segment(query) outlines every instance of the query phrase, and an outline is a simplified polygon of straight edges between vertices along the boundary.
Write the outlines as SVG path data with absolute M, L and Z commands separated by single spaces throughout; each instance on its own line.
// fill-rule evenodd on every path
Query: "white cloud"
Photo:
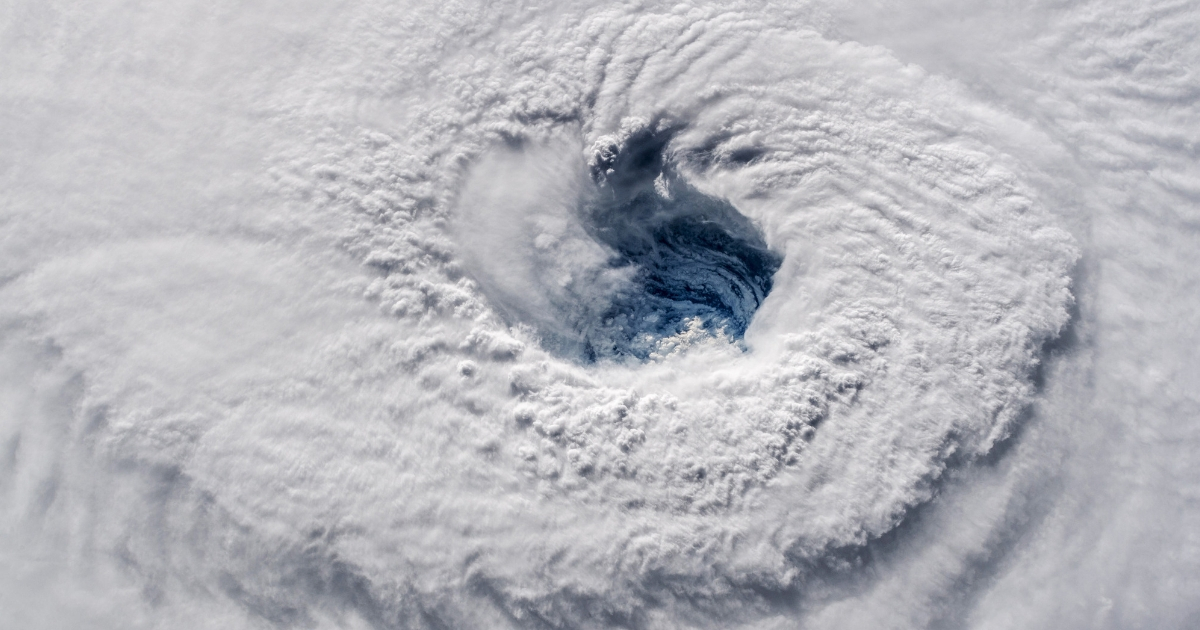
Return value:
M 1195 203 L 1190 8 L 1145 9 L 1132 30 L 1109 4 L 1035 8 L 1036 21 L 978 6 L 676 6 L 667 8 L 368 2 L 323 9 L 277 4 L 207 7 L 148 2 L 143 10 L 20 6 L 6 19 L 0 133 L 16 149 L 4 167 L 0 307 L 7 353 L 0 444 L 8 444 L 0 514 L 14 535 L 0 552 L 22 568 L 0 581 L 0 606 L 43 626 L 128 615 L 147 628 L 207 623 L 339 627 L 726 626 L 895 627 L 1186 624 L 1195 547 L 1187 501 L 1196 478 L 1183 444 L 1191 443 L 1190 263 Z M 614 270 L 578 215 L 594 148 L 621 143 L 654 122 L 676 125 L 667 150 L 677 172 L 701 193 L 726 199 L 753 221 L 784 261 L 740 348 L 696 327 L 659 342 L 650 362 L 579 364 L 545 342 L 633 285 L 628 268 Z M 1081 300 L 1072 326 L 1047 365 L 1044 349 L 1069 324 L 1072 276 Z M 1169 568 L 1161 577 L 1137 565 L 1140 553 Z

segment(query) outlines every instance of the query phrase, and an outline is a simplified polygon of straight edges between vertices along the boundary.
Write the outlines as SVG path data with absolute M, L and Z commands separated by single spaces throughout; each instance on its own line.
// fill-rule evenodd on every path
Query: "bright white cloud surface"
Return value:
M 0 6 L 0 517 L 0 616 L 21 627 L 206 628 L 1189 628 L 1200 622 L 1200 468 L 1197 464 L 1197 153 L 1200 11 L 1187 3 L 784 3 L 663 4 L 294 2 L 10 2 Z M 730 251 L 759 242 L 779 259 L 769 291 L 741 336 L 735 314 L 757 302 Z M 638 224 L 600 218 L 608 193 L 658 200 Z M 678 294 L 718 296 L 735 318 L 721 323 Z M 641 259 L 639 237 L 661 244 Z

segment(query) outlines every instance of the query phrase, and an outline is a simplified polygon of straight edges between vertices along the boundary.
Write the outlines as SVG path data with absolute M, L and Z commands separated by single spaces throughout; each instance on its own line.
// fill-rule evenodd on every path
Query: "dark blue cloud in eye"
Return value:
M 588 360 L 609 355 L 647 358 L 659 339 L 677 334 L 698 319 L 706 331 L 739 341 L 756 311 L 771 290 L 774 276 L 783 259 L 770 249 L 758 229 L 728 201 L 702 193 L 687 182 L 672 166 L 668 147 L 674 128 L 661 129 L 647 128 L 633 132 L 622 143 L 600 147 L 593 156 L 591 174 L 596 186 L 595 194 L 584 203 L 583 222 L 590 236 L 613 252 L 610 265 L 634 268 L 633 281 L 593 322 L 579 322 Z

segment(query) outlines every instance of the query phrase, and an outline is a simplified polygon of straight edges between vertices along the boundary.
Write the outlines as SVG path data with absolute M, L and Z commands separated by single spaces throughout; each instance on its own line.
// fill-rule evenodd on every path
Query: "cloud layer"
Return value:
M 1150 286 L 1187 294 L 1195 202 L 1188 6 L 1142 9 L 1136 29 L 1116 29 L 1134 9 L 1099 3 L 1028 9 L 1044 19 L 1005 18 L 1006 41 L 949 34 L 955 19 L 982 31 L 989 7 L 778 5 L 765 3 L 539 7 L 490 3 L 193 6 L 152 2 L 76 9 L 52 3 L 15 3 L 5 23 L 2 135 L 16 156 L 5 163 L 0 265 L 0 443 L 5 444 L 0 516 L 9 535 L 0 606 L 33 627 L 86 622 L 120 627 L 831 627 L 1186 626 L 1198 546 L 1184 534 L 1137 520 L 1139 506 L 1179 526 L 1196 519 L 1191 504 L 1170 508 L 1197 480 L 1185 451 L 1165 443 L 1194 440 L 1185 381 L 1196 365 L 1179 347 L 1195 315 Z M 1182 553 L 1160 579 L 1134 561 L 1136 548 Z M 695 258 L 687 248 L 716 239 L 724 256 L 744 242 L 747 257 Z M 756 286 L 750 260 L 772 269 L 769 294 Z

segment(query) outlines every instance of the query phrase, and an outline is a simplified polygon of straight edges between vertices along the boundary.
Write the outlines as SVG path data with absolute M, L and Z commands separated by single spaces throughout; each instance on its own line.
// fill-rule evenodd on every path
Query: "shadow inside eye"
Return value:
M 631 285 L 613 297 L 607 309 L 574 324 L 582 339 L 582 357 L 589 362 L 608 356 L 647 359 L 660 341 L 698 324 L 711 334 L 719 334 L 734 341 L 741 339 L 756 310 L 772 289 L 772 279 L 783 259 L 769 249 L 757 228 L 728 201 L 701 193 L 675 173 L 665 153 L 671 132 L 642 131 L 631 135 L 624 145 L 593 164 L 594 195 L 584 203 L 581 214 L 587 234 L 613 252 L 609 265 L 632 270 Z

